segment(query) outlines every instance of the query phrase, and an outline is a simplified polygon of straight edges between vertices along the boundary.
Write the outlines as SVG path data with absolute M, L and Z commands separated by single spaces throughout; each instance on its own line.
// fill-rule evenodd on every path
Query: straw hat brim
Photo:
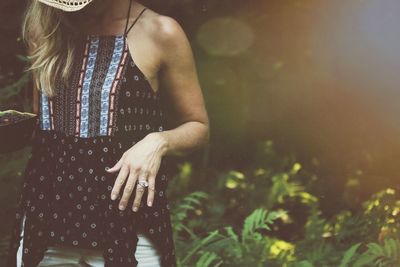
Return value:
M 55 8 L 60 9 L 64 11 L 70 12 L 77 11 L 83 8 L 87 5 L 93 1 L 94 0 L 38 0 L 38 1 Z

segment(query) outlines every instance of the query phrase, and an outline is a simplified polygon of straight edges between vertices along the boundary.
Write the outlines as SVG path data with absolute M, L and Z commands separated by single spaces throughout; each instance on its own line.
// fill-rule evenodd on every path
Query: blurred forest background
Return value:
M 176 176 L 171 182 L 169 195 L 174 208 L 173 213 L 175 239 L 180 266 L 400 266 L 400 196 L 400 109 L 399 100 L 400 40 L 400 3 L 395 0 L 372 1 L 262 0 L 149 0 L 141 2 L 156 11 L 174 17 L 182 26 L 190 39 L 211 123 L 211 141 L 208 147 L 184 159 L 177 159 Z M 0 110 L 12 109 L 31 111 L 31 82 L 23 70 L 27 65 L 25 47 L 21 41 L 20 24 L 25 1 L 1 0 L 0 7 Z M 1 240 L 0 247 L 1 258 L 5 257 L 20 181 L 30 150 L 26 150 L 0 155 Z

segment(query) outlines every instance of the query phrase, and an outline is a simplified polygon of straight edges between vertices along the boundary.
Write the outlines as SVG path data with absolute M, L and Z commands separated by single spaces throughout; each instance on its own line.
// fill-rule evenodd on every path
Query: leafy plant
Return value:
M 383 244 L 373 243 L 369 243 L 367 246 L 368 249 L 363 253 L 360 256 L 354 263 L 354 267 L 370 266 L 389 267 L 393 267 L 400 266 L 400 240 L 397 240 L 389 238 L 384 240 Z
M 185 226 L 184 219 L 188 218 L 188 212 L 193 211 L 200 203 L 198 197 L 203 198 L 207 195 L 196 192 L 184 198 L 180 204 L 174 209 L 173 216 L 175 222 L 177 222 L 175 229 L 177 237 L 182 232 L 190 233 L 186 241 L 180 238 L 176 239 L 176 243 L 184 242 L 186 246 L 180 245 L 179 253 L 181 256 L 179 262 L 179 266 L 199 266 L 203 267 L 210 266 L 219 266 L 223 263 L 232 266 L 243 266 L 243 264 L 251 262 L 252 266 L 259 266 L 268 261 L 271 255 L 270 251 L 274 245 L 277 246 L 277 240 L 264 235 L 260 232 L 264 230 L 270 231 L 272 224 L 287 213 L 283 211 L 273 211 L 269 212 L 261 208 L 254 210 L 250 215 L 245 218 L 240 235 L 235 232 L 233 228 L 229 226 L 209 232 L 202 236 L 201 234 L 197 235 L 191 231 Z M 274 257 L 283 260 L 289 255 L 282 256 L 284 249 L 276 247 L 274 251 Z M 285 244 L 282 240 L 280 245 Z
M 357 211 L 344 209 L 328 218 L 321 208 L 319 199 L 310 192 L 310 184 L 304 175 L 311 175 L 293 157 L 285 158 L 279 157 L 271 148 L 271 143 L 265 142 L 264 146 L 266 155 L 260 157 L 274 166 L 254 166 L 247 170 L 230 170 L 217 176 L 217 186 L 208 192 L 199 191 L 185 196 L 178 201 L 173 211 L 173 222 L 176 239 L 179 267 L 193 266 L 200 267 L 223 266 L 236 267 L 242 266 L 257 267 L 269 266 L 299 267 L 349 267 L 400 266 L 399 259 L 400 251 L 399 224 L 400 202 L 396 191 L 389 188 L 378 192 L 362 204 Z M 191 168 L 190 164 L 184 164 L 175 188 L 179 188 L 179 182 L 183 183 L 185 188 L 196 187 L 190 184 Z M 290 234 L 281 234 L 289 228 Z

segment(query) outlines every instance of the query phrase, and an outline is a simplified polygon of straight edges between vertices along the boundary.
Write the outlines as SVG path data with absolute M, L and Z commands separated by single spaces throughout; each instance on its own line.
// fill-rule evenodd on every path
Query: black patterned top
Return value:
M 145 232 L 160 253 L 162 267 L 171 267 L 176 265 L 170 218 L 170 208 L 165 193 L 170 175 L 167 166 L 168 157 L 163 157 L 156 179 L 156 192 L 153 207 L 148 207 L 145 202 L 147 198 L 147 189 L 142 198 L 142 202 L 138 212 L 132 212 L 133 196 L 131 196 L 126 209 L 122 211 L 117 208 L 122 194 L 115 200 L 111 200 L 110 195 L 117 174 L 105 171 L 118 161 L 124 152 L 149 133 L 164 130 L 164 124 L 160 93 L 153 91 L 147 79 L 131 57 L 126 40 L 126 35 L 131 27 L 122 35 L 87 35 L 83 37 L 76 52 L 76 59 L 69 89 L 57 82 L 57 95 L 50 97 L 38 91 L 40 108 L 38 123 L 32 143 L 32 152 L 24 173 L 15 219 L 7 266 L 16 267 L 16 254 L 23 237 L 23 267 L 34 267 L 41 261 L 48 246 L 60 244 L 76 247 L 102 249 L 106 267 L 129 267 L 137 266 L 135 255 L 138 231 Z

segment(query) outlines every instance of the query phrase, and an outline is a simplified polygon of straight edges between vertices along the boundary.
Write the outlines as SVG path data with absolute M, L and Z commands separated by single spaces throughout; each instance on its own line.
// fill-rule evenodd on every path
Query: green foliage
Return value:
M 400 253 L 399 222 L 400 204 L 397 192 L 390 188 L 378 192 L 360 206 L 358 210 L 343 210 L 327 218 L 321 209 L 319 199 L 311 193 L 312 183 L 307 178 L 312 179 L 312 174 L 303 169 L 302 165 L 292 157 L 280 157 L 271 149 L 271 142 L 265 142 L 263 146 L 264 152 L 258 156 L 269 164 L 262 165 L 262 159 L 255 160 L 260 163 L 247 170 L 230 170 L 217 176 L 216 186 L 208 192 L 195 192 L 183 197 L 176 203 L 172 214 L 179 266 L 185 267 L 190 266 L 202 267 L 215 266 L 249 266 L 323 267 L 337 266 L 341 267 L 360 266 L 400 266 L 399 257 Z M 197 188 L 190 181 L 192 167 L 183 163 L 178 179 L 174 181 L 179 189 L 179 180 L 183 182 L 186 188 Z M 287 229 L 291 230 L 290 235 L 285 233 Z M 301 210 L 301 217 L 296 215 Z
M 181 231 L 185 231 L 185 232 L 193 237 L 195 235 L 191 229 L 185 225 L 185 222 L 189 216 L 189 212 L 192 211 L 196 210 L 196 207 L 200 207 L 201 206 L 201 202 L 209 196 L 206 193 L 202 192 L 193 192 L 184 198 L 179 205 L 174 208 L 173 212 L 174 216 L 172 218 L 172 222 L 173 228 L 175 233 L 180 233 Z
M 232 227 L 228 226 L 222 229 L 218 229 L 207 233 L 203 236 L 191 234 L 187 240 L 176 239 L 176 243 L 185 242 L 186 246 L 179 246 L 178 255 L 181 256 L 179 262 L 179 266 L 199 266 L 203 267 L 210 266 L 219 266 L 223 263 L 232 266 L 243 266 L 243 264 L 253 264 L 250 266 L 263 266 L 264 263 L 269 262 L 271 257 L 283 262 L 294 251 L 290 244 L 267 237 L 259 232 L 261 230 L 270 230 L 273 223 L 285 215 L 285 211 L 273 211 L 269 212 L 260 208 L 252 212 L 245 220 L 240 235 L 234 231 Z M 188 208 L 188 203 L 186 199 L 194 197 L 190 195 L 182 201 L 183 208 L 177 208 L 180 212 L 178 216 L 183 217 L 181 211 L 189 211 L 196 207 Z M 178 228 L 174 228 L 178 231 L 187 231 L 186 226 Z M 192 201 L 189 206 L 193 205 Z M 289 254 L 286 250 L 290 250 Z
M 250 239 L 262 239 L 261 235 L 256 230 L 262 229 L 271 230 L 270 226 L 276 220 L 286 214 L 284 211 L 276 212 L 271 212 L 269 213 L 265 210 L 261 209 L 257 209 L 245 219 L 241 237 L 243 241 Z
M 347 250 L 344 255 L 339 267 L 347 267 L 352 259 L 355 255 L 358 248 L 360 247 L 361 243 L 357 243 Z
M 397 240 L 389 238 L 384 240 L 383 244 L 371 243 L 367 244 L 367 250 L 363 253 L 360 256 L 354 263 L 354 267 L 371 266 L 387 267 L 391 267 L 400 266 L 400 240 Z
M 6 105 L 10 100 L 11 99 L 20 97 L 21 94 L 24 89 L 28 83 L 29 79 L 29 73 L 24 73 L 17 81 L 7 86 L 0 89 L 0 106 L 6 106 Z M 24 103 L 28 101 L 21 103 L 28 108 L 28 103 Z

